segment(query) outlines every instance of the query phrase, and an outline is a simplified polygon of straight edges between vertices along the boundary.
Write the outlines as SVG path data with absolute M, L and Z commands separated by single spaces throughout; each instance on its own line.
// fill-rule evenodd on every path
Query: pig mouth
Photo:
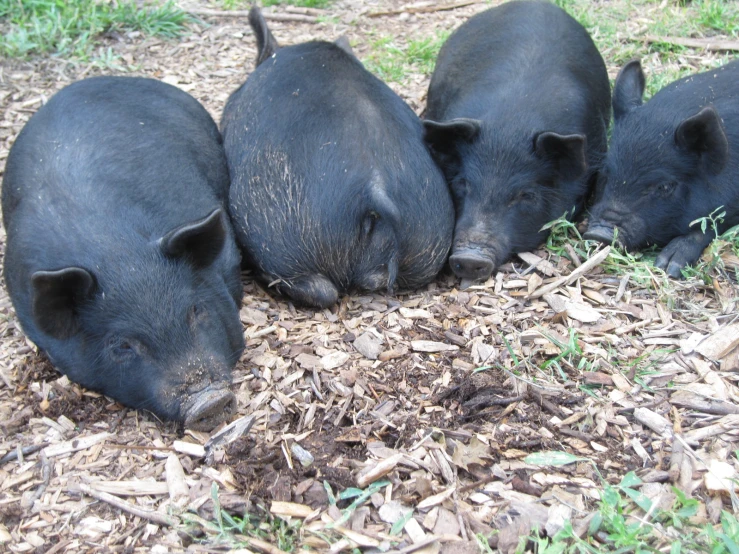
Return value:
M 209 385 L 200 391 L 192 395 L 183 403 L 181 411 L 182 415 L 185 428 L 201 431 L 210 431 L 235 413 L 237 408 L 235 395 L 222 386 Z

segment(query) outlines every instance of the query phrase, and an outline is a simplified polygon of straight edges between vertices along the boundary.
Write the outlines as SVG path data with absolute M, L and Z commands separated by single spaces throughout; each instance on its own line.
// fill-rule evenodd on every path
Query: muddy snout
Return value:
M 229 389 L 221 385 L 210 385 L 196 393 L 192 394 L 188 399 L 183 402 L 183 419 L 185 427 L 191 429 L 199 431 L 209 431 L 235 414 L 237 406 L 236 399 Z
M 470 281 L 484 280 L 490 277 L 495 267 L 493 260 L 478 250 L 466 249 L 456 251 L 449 257 L 449 263 L 455 275 L 464 280 L 472 280 Z

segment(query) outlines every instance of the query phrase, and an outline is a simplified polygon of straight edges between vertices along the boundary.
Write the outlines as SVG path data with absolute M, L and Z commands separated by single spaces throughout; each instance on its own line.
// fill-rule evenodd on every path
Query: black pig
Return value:
M 597 165 L 604 155 L 610 112 L 610 89 L 605 64 L 586 30 L 563 10 L 548 2 L 518 1 L 495 7 L 473 17 L 454 32 L 441 49 L 429 87 L 424 136 L 448 179 L 458 215 L 449 265 L 463 283 L 486 278 L 513 253 L 536 248 L 547 236 L 541 229 L 548 222 L 583 206 Z
M 718 229 L 720 233 L 739 222 L 739 62 L 733 62 L 714 70 L 681 79 L 663 88 L 649 101 L 642 105 L 645 81 L 640 63 L 635 60 L 628 63 L 617 76 L 613 94 L 614 127 L 610 148 L 599 181 L 596 204 L 592 207 L 585 238 L 612 243 L 617 228 L 617 240 L 628 249 L 637 249 L 650 245 L 664 246 L 654 263 L 673 277 L 680 277 L 682 268 L 695 262 L 715 235 L 713 229 L 707 228 L 705 233 L 691 222 L 709 215 L 722 205 L 726 214 Z
M 354 56 L 347 43 L 310 42 L 279 49 L 258 8 L 251 9 L 249 20 L 258 40 L 257 68 L 229 99 L 222 118 L 222 128 L 231 177 L 230 208 L 236 235 L 249 264 L 256 269 L 258 277 L 301 304 L 325 308 L 335 303 L 339 294 L 357 289 L 370 291 L 385 288 L 418 286 L 431 280 L 444 264 L 450 245 L 454 219 L 452 202 L 441 173 L 422 142 L 422 122 L 392 90 L 368 72 Z
M 148 78 L 99 77 L 76 82 L 59 92 L 29 120 L 10 151 L 2 187 L 2 209 L 7 238 L 4 274 L 9 293 L 23 329 L 61 371 L 80 384 L 106 394 L 131 407 L 148 409 L 163 418 L 181 421 L 190 428 L 210 430 L 235 408 L 235 397 L 229 390 L 230 372 L 243 350 L 243 332 L 238 313 L 241 296 L 240 257 L 225 210 L 229 181 L 222 143 L 216 124 L 197 101 L 179 89 Z

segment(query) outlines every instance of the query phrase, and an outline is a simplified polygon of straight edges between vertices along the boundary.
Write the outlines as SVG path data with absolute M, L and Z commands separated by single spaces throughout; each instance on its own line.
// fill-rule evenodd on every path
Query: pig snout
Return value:
M 494 269 L 495 265 L 492 259 L 478 250 L 468 249 L 455 251 L 448 261 L 455 275 L 462 279 L 475 281 L 489 278 Z
M 594 223 L 596 224 L 591 224 L 583 235 L 583 238 L 587 240 L 595 240 L 609 245 L 613 242 L 615 234 L 615 227 L 602 223 Z
M 236 398 L 226 387 L 214 385 L 209 385 L 189 397 L 183 404 L 183 419 L 185 427 L 191 429 L 199 431 L 210 431 L 236 412 Z

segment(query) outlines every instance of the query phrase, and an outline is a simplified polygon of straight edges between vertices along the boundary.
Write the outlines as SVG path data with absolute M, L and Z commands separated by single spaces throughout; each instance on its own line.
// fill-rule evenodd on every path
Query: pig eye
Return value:
M 657 191 L 660 195 L 665 196 L 670 195 L 675 189 L 677 185 L 674 181 L 669 181 L 665 182 L 662 182 L 657 185 Z
M 196 304 L 190 307 L 188 311 L 188 324 L 193 325 L 200 321 L 204 319 L 207 314 L 205 308 L 201 305 Z
M 533 192 L 527 191 L 523 191 L 516 195 L 510 205 L 513 205 L 521 203 L 530 203 L 536 201 L 536 196 Z
M 378 213 L 374 211 L 370 211 L 365 217 L 362 224 L 362 229 L 365 236 L 369 235 L 374 231 L 375 225 L 377 221 L 380 217 Z
M 120 363 L 127 362 L 134 358 L 138 353 L 136 348 L 132 341 L 118 338 L 112 338 L 107 341 L 109 350 L 113 359 Z

